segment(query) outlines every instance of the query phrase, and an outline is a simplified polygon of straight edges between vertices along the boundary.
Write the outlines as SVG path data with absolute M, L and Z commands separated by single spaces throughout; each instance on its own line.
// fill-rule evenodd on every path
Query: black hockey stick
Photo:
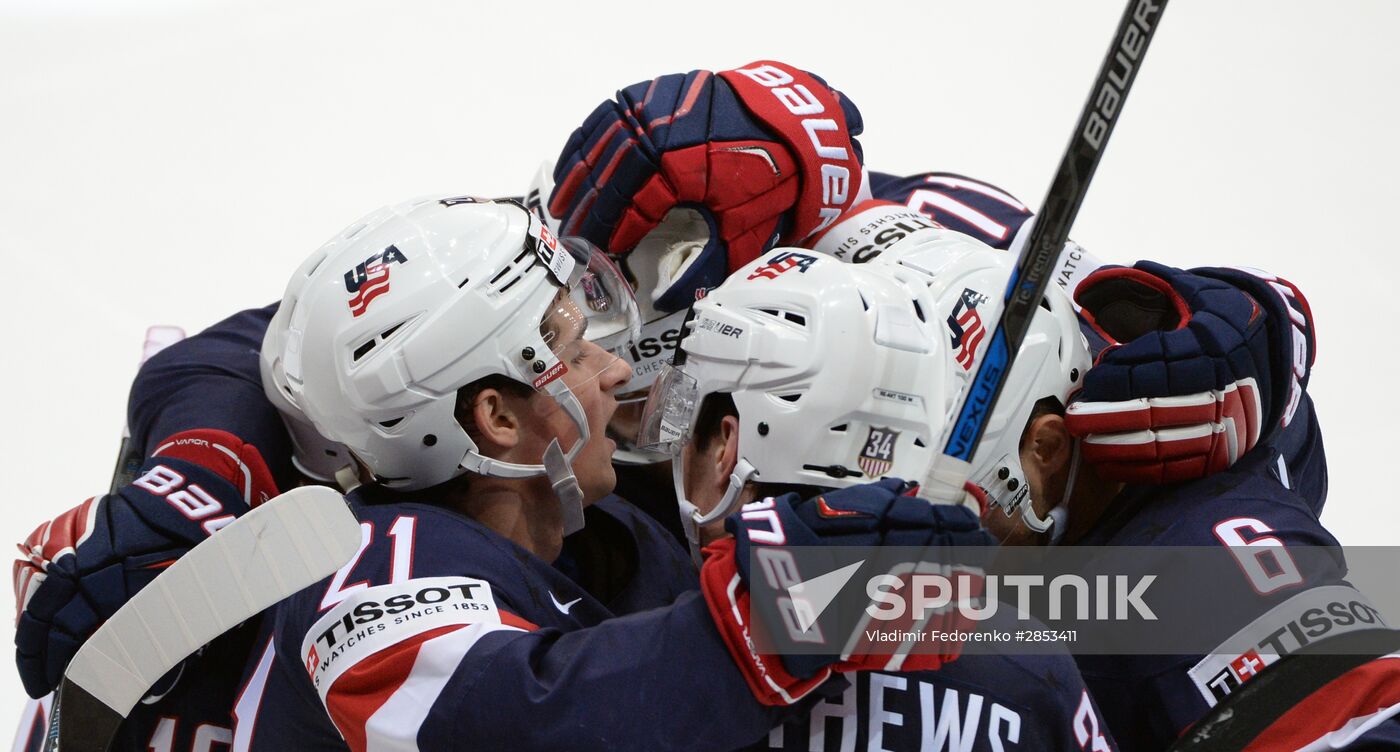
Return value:
M 69 664 L 52 706 L 44 752 L 105 752 L 126 715 L 165 673 L 211 640 L 296 592 L 333 574 L 357 552 L 361 541 L 360 526 L 339 492 L 324 487 L 308 486 L 292 490 L 255 508 L 190 550 L 133 597 L 86 641 Z
M 986 352 L 971 384 L 965 390 L 942 454 L 933 461 L 923 484 L 925 494 L 939 501 L 957 502 L 961 500 L 973 457 L 1034 314 L 1051 281 L 1053 269 L 1086 194 L 1093 175 L 1156 29 L 1167 0 L 1130 0 L 1125 11 L 1065 153 L 1005 290 L 1001 315 Z

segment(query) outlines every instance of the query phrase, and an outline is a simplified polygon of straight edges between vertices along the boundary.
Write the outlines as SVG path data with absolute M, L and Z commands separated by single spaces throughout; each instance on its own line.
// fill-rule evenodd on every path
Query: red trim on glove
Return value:
M 782 140 L 796 153 L 803 177 L 801 191 L 797 198 L 794 224 L 780 242 L 793 245 L 831 224 L 855 202 L 862 180 L 862 168 L 837 94 L 808 73 L 787 64 L 770 60 L 759 60 L 738 69 L 723 71 L 718 74 L 735 90 L 744 106 L 758 119 L 782 136 Z M 772 76 L 768 72 L 781 73 L 788 81 Z M 843 170 L 845 193 L 840 191 Z M 835 129 L 824 127 L 834 123 Z
M 77 547 L 87 540 L 95 526 L 95 519 L 102 497 L 90 497 L 80 504 L 41 524 L 33 530 L 23 543 L 17 545 L 22 557 L 14 562 L 12 568 L 13 582 L 16 601 L 16 623 L 27 605 L 28 599 L 43 581 L 50 564 L 63 556 L 75 553 Z
M 1179 318 L 1177 330 L 1185 328 L 1191 317 L 1191 310 L 1179 293 L 1165 280 L 1145 271 L 1128 267 L 1111 267 L 1100 269 L 1090 274 L 1075 288 L 1074 299 L 1081 307 L 1081 314 L 1090 327 L 1112 345 L 1123 344 L 1107 333 L 1098 323 L 1093 313 L 1083 302 L 1081 298 L 1084 292 L 1096 285 L 1111 279 L 1124 278 L 1151 288 L 1161 293 L 1171 300 Z M 1103 352 L 1109 352 L 1106 347 Z
M 675 120 L 689 114 L 712 73 L 706 70 L 700 70 L 692 81 L 683 98 L 681 106 L 671 113 L 655 118 L 644 127 L 648 130 L 652 130 L 658 127 L 671 124 Z M 657 79 L 653 80 L 641 104 L 633 110 L 634 117 L 639 115 L 649 101 L 656 87 Z
M 790 706 L 827 680 L 833 672 L 829 668 L 806 680 L 798 679 L 787 672 L 779 656 L 757 652 L 750 636 L 750 594 L 739 573 L 735 559 L 736 543 L 733 538 L 724 538 L 704 548 L 705 560 L 700 572 L 701 589 L 712 618 L 721 637 L 754 696 L 763 704 L 771 706 Z
M 177 433 L 162 441 L 151 455 L 188 461 L 213 472 L 231 483 L 243 497 L 250 508 L 256 507 L 263 502 L 280 494 L 271 473 L 257 448 L 228 432 L 211 429 L 196 429 Z
M 582 182 L 610 142 L 615 132 L 622 127 L 623 121 L 619 120 L 611 124 L 597 140 L 592 148 L 579 162 L 575 163 L 563 180 L 560 181 L 554 192 L 553 200 L 549 204 L 549 212 L 552 216 L 561 217 L 567 209 Z

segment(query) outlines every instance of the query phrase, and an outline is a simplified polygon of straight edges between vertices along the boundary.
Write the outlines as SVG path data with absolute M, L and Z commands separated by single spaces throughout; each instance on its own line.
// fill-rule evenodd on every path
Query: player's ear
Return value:
M 721 419 L 717 440 L 712 443 L 712 448 L 715 452 L 714 458 L 716 474 L 720 482 L 720 489 L 721 494 L 727 487 L 728 481 L 737 463 L 737 459 L 739 436 L 739 422 L 737 416 L 727 415 Z
M 485 388 L 475 395 L 469 405 L 459 406 L 459 418 L 483 454 L 494 457 L 515 447 L 521 441 L 520 420 L 512 400 L 508 399 L 505 394 L 495 388 Z
M 1022 465 L 1029 472 L 1035 472 L 1042 478 L 1053 476 L 1067 468 L 1071 458 L 1072 438 L 1067 430 L 1063 416 L 1051 412 L 1034 418 L 1027 427 L 1022 440 Z

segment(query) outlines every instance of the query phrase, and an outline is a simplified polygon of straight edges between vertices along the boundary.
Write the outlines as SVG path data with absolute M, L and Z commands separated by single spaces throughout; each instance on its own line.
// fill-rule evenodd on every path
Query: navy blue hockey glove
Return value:
M 1226 469 L 1258 443 L 1274 387 L 1270 378 L 1270 347 L 1266 309 L 1249 293 L 1224 281 L 1142 260 L 1132 268 L 1103 268 L 1086 278 L 1075 292 L 1083 317 L 1105 344 L 1066 411 L 1066 426 L 1073 435 L 1083 438 L 1083 456 L 1105 478 L 1134 483 L 1172 483 L 1200 478 Z
M 17 612 L 15 643 L 19 674 L 27 692 L 37 699 L 55 688 L 81 643 L 133 596 L 186 551 L 251 508 L 279 493 L 258 449 L 221 430 L 193 430 L 170 437 L 146 461 L 134 482 L 105 497 L 93 497 L 35 529 L 20 547 L 22 557 L 13 564 Z
M 855 202 L 862 186 L 860 146 L 854 137 L 862 131 L 862 118 L 854 105 L 815 76 L 782 62 L 758 61 L 742 68 L 715 73 L 705 70 L 663 76 L 622 89 L 615 99 L 600 104 L 569 138 L 554 168 L 555 187 L 546 206 L 560 222 L 560 235 L 579 235 L 618 257 L 627 254 L 676 207 L 695 210 L 708 229 L 700 231 L 703 248 L 692 258 L 672 260 L 667 289 L 656 298 L 656 309 L 667 312 L 688 308 L 698 291 L 715 287 L 727 276 L 780 242 L 792 246 L 828 225 Z
M 726 529 L 734 535 L 708 546 L 701 573 L 702 590 L 713 618 L 755 696 L 765 705 L 791 705 L 838 672 L 866 670 L 933 670 L 952 657 L 948 654 L 911 653 L 896 660 L 888 653 L 817 656 L 764 654 L 757 651 L 750 637 L 750 555 L 754 546 L 908 546 L 942 548 L 957 546 L 986 546 L 996 544 L 969 509 L 959 506 L 934 505 L 913 496 L 914 484 L 891 478 L 825 493 L 813 499 L 802 500 L 794 493 L 750 503 L 726 521 Z M 769 583 L 775 587 L 788 587 L 794 583 Z

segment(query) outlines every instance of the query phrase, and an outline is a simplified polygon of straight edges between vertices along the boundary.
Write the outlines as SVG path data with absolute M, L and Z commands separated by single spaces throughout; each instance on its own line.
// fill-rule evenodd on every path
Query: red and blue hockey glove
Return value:
M 752 638 L 752 631 L 764 628 L 751 619 L 750 554 L 754 546 L 914 546 L 924 548 L 995 545 L 995 541 L 979 525 L 975 515 L 964 507 L 932 505 L 911 495 L 915 487 L 895 478 L 834 491 L 803 501 L 795 494 L 772 497 L 746 505 L 726 521 L 726 528 L 734 535 L 706 547 L 707 557 L 701 571 L 701 587 L 711 613 L 731 653 L 757 699 L 768 705 L 794 704 L 837 672 L 868 670 L 933 670 L 953 656 L 914 652 L 895 661 L 890 653 L 839 655 L 779 655 L 760 653 Z M 786 573 L 801 580 L 823 573 Z M 768 583 L 777 589 L 796 583 Z M 940 618 L 957 620 L 951 610 Z M 950 625 L 951 620 L 929 628 Z
M 860 146 L 855 139 L 863 125 L 857 108 L 819 78 L 785 63 L 759 60 L 743 68 L 716 73 L 703 70 L 667 75 L 624 88 L 615 99 L 600 104 L 570 137 L 554 168 L 555 187 L 548 201 L 549 213 L 560 220 L 560 234 L 582 236 L 616 256 L 626 255 L 677 206 L 695 210 L 708 226 L 708 241 L 656 302 L 656 309 L 669 312 L 689 307 L 699 290 L 715 287 L 729 274 L 779 243 L 794 245 L 829 224 L 856 201 L 862 186 Z
M 170 437 L 146 460 L 136 480 L 111 495 L 91 498 L 37 528 L 20 546 L 22 556 L 13 566 L 17 610 L 16 657 L 21 680 L 30 696 L 40 697 L 57 686 L 68 663 L 86 638 L 133 596 L 190 548 L 252 507 L 279 493 L 258 449 L 223 431 L 193 429 Z
M 1086 278 L 1075 293 L 1084 318 L 1105 344 L 1066 411 L 1066 426 L 1073 435 L 1083 438 L 1083 456 L 1105 478 L 1132 483 L 1170 483 L 1197 479 L 1226 469 L 1258 443 L 1272 391 L 1267 313 L 1254 296 L 1227 282 L 1143 260 L 1131 268 L 1103 268 Z

